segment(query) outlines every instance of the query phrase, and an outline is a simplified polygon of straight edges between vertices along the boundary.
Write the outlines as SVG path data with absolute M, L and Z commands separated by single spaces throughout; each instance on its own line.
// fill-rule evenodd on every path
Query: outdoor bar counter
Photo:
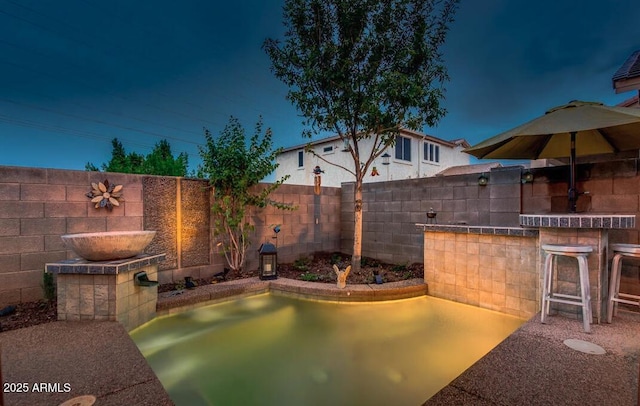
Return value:
M 595 249 L 588 257 L 594 323 L 600 323 L 604 318 L 608 284 L 608 229 L 635 229 L 635 215 L 605 214 L 520 214 L 519 219 L 520 227 L 477 226 L 437 224 L 415 224 L 424 231 L 424 249 L 425 281 L 430 295 L 482 307 L 528 319 L 540 311 L 541 285 L 545 254 L 540 250 L 541 244 L 581 244 L 590 245 Z M 558 289 L 574 294 L 579 287 L 576 261 L 571 258 L 560 258 L 558 262 Z M 579 307 L 553 303 L 552 308 L 568 315 L 578 317 Z
M 539 232 L 539 247 L 543 244 L 579 244 L 590 245 L 595 249 L 588 257 L 592 305 L 594 322 L 600 323 L 606 313 L 606 302 L 608 291 L 608 229 L 630 229 L 635 228 L 635 215 L 622 214 L 568 213 L 566 214 L 520 214 L 519 219 L 520 225 L 524 227 L 537 228 Z M 558 285 L 565 284 L 567 289 L 577 291 L 579 285 L 575 261 L 567 258 L 562 258 L 559 262 Z M 542 275 L 544 263 L 540 261 L 538 265 L 540 275 Z M 563 305 L 557 305 L 561 309 L 568 309 Z M 579 309 L 573 306 L 569 309 L 577 309 L 576 314 Z

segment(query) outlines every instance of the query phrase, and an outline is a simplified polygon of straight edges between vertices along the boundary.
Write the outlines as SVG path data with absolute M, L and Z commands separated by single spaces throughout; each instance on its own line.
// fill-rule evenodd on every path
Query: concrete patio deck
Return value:
M 539 324 L 539 317 L 534 317 L 463 374 L 424 404 L 429 405 L 471 404 L 476 405 L 637 405 L 638 371 L 640 348 L 640 313 L 621 312 L 612 324 L 594 325 L 592 334 L 583 334 L 581 322 L 560 317 L 551 317 L 547 325 Z M 5 383 L 29 383 L 29 393 L 4 393 L 5 405 L 56 405 L 80 395 L 94 395 L 97 399 L 95 405 L 172 405 L 170 398 L 123 327 L 117 322 L 55 322 L 0 334 L 2 376 Z M 202 302 L 209 302 L 275 288 L 265 281 L 248 280 L 211 285 L 160 300 L 159 309 L 166 314 L 172 309 L 186 308 Z M 385 290 L 392 297 L 396 288 L 402 296 L 419 289 L 408 284 L 404 286 L 380 285 L 376 287 L 352 286 L 352 294 L 336 293 L 334 284 L 312 284 L 320 296 L 343 296 L 383 297 L 376 289 Z M 589 355 L 567 348 L 562 341 L 568 338 L 582 339 L 600 345 L 608 352 L 604 355 Z M 303 295 L 306 283 L 279 279 L 276 285 L 288 294 Z M 49 393 L 33 392 L 33 385 L 40 383 L 58 384 L 62 390 Z M 69 383 L 70 392 L 64 392 L 64 383 Z M 414 296 L 424 293 L 412 292 Z

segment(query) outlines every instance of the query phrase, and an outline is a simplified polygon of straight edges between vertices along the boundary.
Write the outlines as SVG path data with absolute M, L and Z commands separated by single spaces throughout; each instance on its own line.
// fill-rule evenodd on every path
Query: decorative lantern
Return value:
M 386 152 L 381 156 L 382 158 L 382 164 L 384 165 L 388 165 L 390 164 L 389 159 L 391 156 Z
M 273 244 L 269 243 L 263 243 L 258 250 L 259 254 L 259 279 L 264 280 L 277 279 L 277 249 Z
M 325 173 L 324 172 L 317 164 L 313 170 L 314 176 L 314 193 L 318 196 L 321 192 L 321 173 Z

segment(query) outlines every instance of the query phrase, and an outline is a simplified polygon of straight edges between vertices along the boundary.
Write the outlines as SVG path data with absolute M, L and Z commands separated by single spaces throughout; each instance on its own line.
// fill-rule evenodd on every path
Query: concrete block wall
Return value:
M 60 237 L 64 234 L 89 232 L 120 231 L 151 229 L 159 233 L 146 251 L 151 254 L 166 254 L 167 259 L 160 264 L 158 278 L 161 283 L 183 280 L 184 276 L 203 277 L 222 271 L 226 264 L 223 256 L 218 253 L 211 235 L 210 203 L 211 193 L 207 182 L 202 180 L 127 174 L 0 166 L 0 306 L 37 300 L 43 297 L 43 276 L 45 264 L 76 257 L 74 253 L 65 248 Z M 283 185 L 270 197 L 276 201 L 297 205 L 297 210 L 283 211 L 270 207 L 251 211 L 249 221 L 255 227 L 251 235 L 252 245 L 249 249 L 245 269 L 258 269 L 258 248 L 263 241 L 276 242 L 272 228 L 280 223 L 282 231 L 278 236 L 279 262 L 289 262 L 315 251 L 339 251 L 341 189 L 323 187 L 321 195 L 314 195 L 313 187 L 305 186 Z M 91 190 L 91 183 L 105 181 L 123 185 L 121 205 L 110 211 L 95 208 L 85 194 Z
M 0 307 L 10 304 L 37 300 L 43 297 L 42 284 L 45 263 L 55 262 L 74 257 L 73 253 L 65 249 L 60 236 L 64 234 L 73 233 L 124 230 L 142 230 L 143 217 L 142 186 L 139 177 L 132 175 L 50 169 L 0 166 Z M 106 179 L 111 183 L 124 184 L 122 204 L 109 213 L 105 208 L 96 210 L 85 194 L 91 190 L 90 182 L 100 182 Z
M 184 221 L 169 220 L 150 226 L 145 210 L 162 208 L 173 217 L 178 210 L 176 189 L 171 186 L 173 192 L 157 197 L 146 195 L 145 182 L 177 185 L 178 178 L 49 169 L 0 166 L 0 306 L 42 298 L 42 276 L 45 263 L 74 257 L 63 245 L 59 235 L 69 233 L 125 230 L 156 229 L 169 242 L 158 249 L 150 247 L 149 253 L 165 253 L 176 261 L 160 264 L 159 281 L 181 280 L 184 276 L 203 277 L 221 271 L 225 265 L 224 257 L 219 254 L 210 233 L 207 182 L 201 180 L 181 179 L 180 210 Z M 533 169 L 535 180 L 529 184 L 520 184 L 521 167 L 494 168 L 488 175 L 488 186 L 478 186 L 478 174 L 459 175 L 364 184 L 364 201 L 363 255 L 398 264 L 424 262 L 422 232 L 414 224 L 427 222 L 426 213 L 431 207 L 437 212 L 436 223 L 501 226 L 518 226 L 518 213 L 566 211 L 567 167 Z M 277 239 L 280 262 L 289 262 L 317 251 L 340 251 L 351 254 L 353 241 L 353 182 L 340 188 L 323 187 L 321 195 L 315 195 L 311 186 L 283 185 L 272 195 L 272 200 L 298 205 L 297 211 L 283 211 L 270 207 L 252 210 L 249 215 L 254 228 L 245 269 L 257 269 L 259 244 L 274 241 L 272 227 L 280 223 L 282 231 Z M 640 216 L 640 181 L 637 158 L 623 161 L 578 165 L 578 189 L 591 192 L 579 198 L 579 206 L 583 211 L 631 213 Z M 105 180 L 124 185 L 122 205 L 109 212 L 104 209 L 96 210 L 85 195 L 90 189 L 90 183 Z M 637 227 L 630 230 L 610 230 L 609 242 L 640 243 Z M 638 291 L 638 266 L 626 263 L 623 269 L 623 283 Z M 178 233 L 183 238 L 179 252 L 177 240 Z M 178 255 L 184 260 L 178 264 Z
M 518 216 L 520 212 L 520 189 L 521 167 L 495 168 L 488 174 L 489 184 L 485 186 L 478 185 L 479 173 L 453 176 L 412 179 L 399 181 L 368 183 L 363 186 L 363 256 L 372 257 L 389 263 L 408 264 L 423 261 L 423 244 L 422 231 L 414 224 L 427 222 L 426 212 L 433 208 L 437 213 L 436 220 L 437 224 L 457 224 L 503 226 L 518 226 Z M 341 221 L 341 250 L 346 253 L 352 253 L 354 223 L 353 225 L 354 183 L 346 183 L 342 186 Z
M 270 196 L 271 200 L 296 206 L 296 210 L 281 210 L 271 206 L 261 209 L 252 209 L 249 215 L 250 222 L 254 227 L 252 238 L 253 243 L 249 250 L 246 269 L 258 269 L 258 249 L 262 243 L 269 242 L 277 245 L 279 262 L 286 263 L 311 254 L 315 252 L 331 252 L 340 251 L 341 217 L 340 211 L 342 194 L 340 188 L 330 187 L 322 187 L 320 195 L 315 195 L 313 186 L 293 185 L 283 184 Z M 275 240 L 273 229 L 275 225 L 281 225 L 281 231 Z

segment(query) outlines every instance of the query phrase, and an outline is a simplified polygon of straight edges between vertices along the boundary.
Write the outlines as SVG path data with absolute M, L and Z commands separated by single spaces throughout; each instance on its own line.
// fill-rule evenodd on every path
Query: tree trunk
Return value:
M 357 178 L 355 183 L 354 198 L 354 234 L 352 262 L 352 272 L 359 273 L 361 264 L 362 244 L 363 215 L 362 210 L 362 179 Z

